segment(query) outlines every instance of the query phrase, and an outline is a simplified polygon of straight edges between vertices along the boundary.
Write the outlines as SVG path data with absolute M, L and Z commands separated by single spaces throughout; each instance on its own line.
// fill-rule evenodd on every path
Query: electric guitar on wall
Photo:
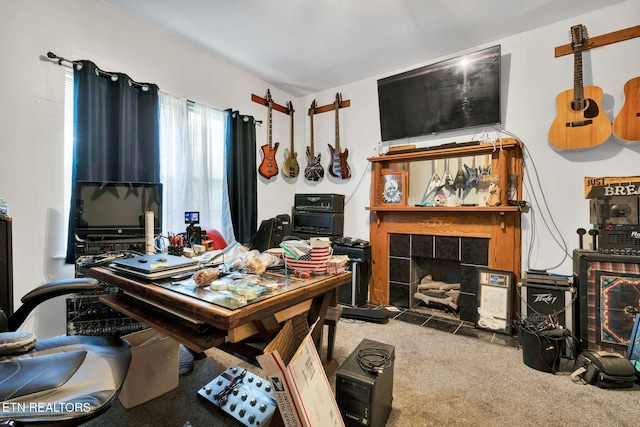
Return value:
M 443 183 L 437 169 L 437 160 L 431 160 L 432 164 L 433 174 L 423 196 L 421 203 L 425 204 L 424 203 L 433 199 L 443 185 Z M 433 197 L 430 198 L 429 195 L 435 190 L 436 192 Z
M 635 77 L 626 82 L 624 89 L 625 100 L 622 108 L 617 115 L 613 124 L 613 131 L 616 136 L 627 141 L 640 141 L 640 77 Z
M 583 87 L 582 60 L 582 51 L 587 38 L 587 30 L 583 25 L 571 26 L 572 46 L 574 57 L 574 89 L 565 91 L 559 94 L 556 99 L 557 115 L 549 131 L 549 141 L 554 147 L 563 150 L 591 148 L 600 144 L 608 139 L 612 131 L 611 123 L 600 106 L 603 94 L 602 88 L 595 86 Z
M 342 98 L 341 93 L 336 93 L 336 98 L 334 103 L 335 115 L 335 130 L 336 134 L 335 139 L 335 148 L 328 144 L 331 154 L 331 160 L 329 164 L 329 173 L 336 178 L 346 179 L 350 178 L 351 174 L 350 167 L 347 162 L 348 152 L 348 148 L 341 152 L 340 145 L 339 122 L 339 109 L 341 108 Z
M 291 101 L 288 101 L 287 107 L 291 117 L 291 149 L 285 149 L 285 160 L 283 166 L 283 172 L 285 176 L 292 178 L 298 176 L 299 172 L 299 165 L 297 159 L 297 152 L 294 151 L 294 111 L 293 106 Z
M 443 185 L 442 189 L 445 190 L 445 196 L 449 197 L 450 196 L 455 195 L 454 180 L 453 176 L 449 168 L 449 158 L 445 158 L 445 171 L 442 178 L 443 180 Z
M 324 169 L 321 163 L 321 152 L 316 156 L 314 153 L 314 115 L 317 108 L 317 101 L 314 99 L 309 110 L 310 122 L 310 145 L 306 149 L 307 166 L 305 168 L 304 175 L 306 180 L 313 181 L 318 181 L 324 177 Z
M 268 89 L 265 100 L 268 106 L 268 143 L 260 147 L 262 148 L 263 154 L 263 159 L 258 170 L 262 176 L 268 179 L 278 174 L 278 166 L 276 160 L 276 153 L 279 146 L 279 142 L 276 142 L 274 146 L 272 143 L 272 114 L 273 100 Z
M 472 188 L 478 188 L 478 182 L 479 184 L 478 175 L 478 170 L 475 163 L 477 158 L 474 156 L 472 158 L 472 166 L 470 167 L 465 164 L 464 166 L 466 170 L 467 174 L 467 180 L 465 181 L 464 188 L 465 191 L 469 190 Z
M 462 192 L 464 188 L 466 180 L 467 180 L 467 176 L 463 167 L 462 159 L 460 156 L 458 159 L 458 170 L 454 179 L 454 184 L 453 182 L 454 187 L 457 191 L 458 198 L 462 198 Z
M 479 176 L 488 175 L 492 174 L 491 173 L 491 165 L 489 162 L 489 158 L 490 157 L 488 154 L 484 156 L 484 165 L 478 167 L 478 172 Z

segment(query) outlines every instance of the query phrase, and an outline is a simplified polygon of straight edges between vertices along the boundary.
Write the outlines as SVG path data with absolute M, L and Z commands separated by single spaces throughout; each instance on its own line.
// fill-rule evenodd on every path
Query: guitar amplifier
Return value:
M 619 225 L 603 225 L 597 226 L 600 230 L 598 234 L 598 251 L 603 254 L 624 255 L 640 255 L 640 225 Z
M 344 222 L 344 214 L 324 213 L 314 213 L 294 211 L 292 231 L 313 234 L 334 236 L 343 234 Z
M 294 199 L 294 212 L 300 212 L 333 213 L 344 214 L 344 195 L 336 194 L 295 194 Z

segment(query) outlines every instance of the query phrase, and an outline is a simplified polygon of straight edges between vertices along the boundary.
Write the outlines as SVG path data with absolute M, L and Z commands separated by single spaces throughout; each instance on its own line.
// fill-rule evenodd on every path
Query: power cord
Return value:
M 378 375 L 391 366 L 391 357 L 388 351 L 380 348 L 365 348 L 358 351 L 357 356 L 357 360 L 360 366 L 363 370 L 373 374 Z

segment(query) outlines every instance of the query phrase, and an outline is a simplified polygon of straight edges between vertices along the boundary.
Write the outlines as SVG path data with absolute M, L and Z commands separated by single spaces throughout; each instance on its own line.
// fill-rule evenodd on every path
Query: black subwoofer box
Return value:
M 339 287 L 338 292 L 338 302 L 343 305 L 357 307 L 366 305 L 368 298 L 368 290 L 371 273 L 371 246 L 353 247 L 337 245 L 333 245 L 333 255 L 345 255 L 349 256 L 350 262 L 350 268 L 352 272 L 352 282 Z

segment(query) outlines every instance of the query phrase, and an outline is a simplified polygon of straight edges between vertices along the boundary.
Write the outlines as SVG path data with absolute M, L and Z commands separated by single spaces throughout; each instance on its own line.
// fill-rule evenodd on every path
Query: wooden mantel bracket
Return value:
M 279 111 L 285 114 L 290 115 L 290 109 L 285 106 L 283 106 L 274 102 L 272 105 L 272 109 L 275 110 Z M 252 94 L 251 98 L 253 102 L 255 102 L 265 106 L 269 105 L 268 104 L 265 98 L 254 94 Z
M 640 37 L 640 25 L 594 37 L 588 38 L 582 49 L 584 51 L 595 48 L 622 41 L 628 40 L 633 38 Z M 573 53 L 573 50 L 571 44 L 566 44 L 555 48 L 555 58 Z
M 325 113 L 323 112 L 335 111 L 335 106 L 333 102 L 332 104 L 328 104 L 320 107 L 315 108 L 314 114 Z M 341 108 L 345 108 L 350 106 L 350 100 L 342 100 L 340 107 Z M 310 110 L 308 113 L 310 114 Z
M 315 108 L 314 114 L 322 113 L 335 110 L 334 103 Z M 271 109 L 279 111 L 285 114 L 290 115 L 291 113 L 290 109 L 285 106 L 278 104 L 274 102 Z M 251 96 L 252 101 L 262 105 L 267 106 L 266 98 L 253 94 Z M 350 100 L 342 100 L 340 108 L 345 108 L 350 106 Z M 310 114 L 310 111 L 307 112 Z

